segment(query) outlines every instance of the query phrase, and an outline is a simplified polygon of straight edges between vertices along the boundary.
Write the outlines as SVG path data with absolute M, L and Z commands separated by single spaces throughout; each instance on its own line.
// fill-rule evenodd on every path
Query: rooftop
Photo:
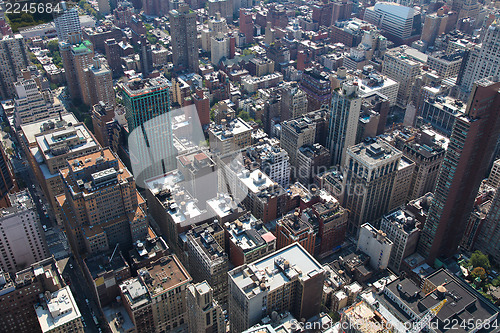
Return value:
M 72 294 L 69 286 L 67 286 L 53 293 L 48 292 L 45 296 L 50 298 L 44 300 L 46 304 L 35 306 L 35 309 L 42 332 L 50 331 L 77 319 L 81 317 L 80 311 Z
M 20 191 L 12 194 L 8 194 L 10 203 L 11 203 L 11 207 L 1 208 L 0 213 L 0 218 L 9 216 L 18 212 L 33 209 L 34 205 L 30 194 L 28 190 Z
M 230 277 L 235 283 L 245 294 L 247 298 L 251 298 L 260 293 L 268 289 L 273 290 L 297 278 L 302 280 L 306 280 L 318 274 L 323 274 L 324 271 L 322 267 L 300 244 L 294 243 L 252 263 L 238 267 L 229 272 Z
M 157 261 L 151 266 L 145 269 L 141 269 L 138 273 L 144 281 L 148 291 L 153 298 L 158 296 L 192 281 L 191 277 L 187 271 L 182 265 L 175 255 L 169 255 L 171 256 L 163 257 Z
M 438 332 L 444 332 L 442 324 L 449 320 L 456 319 L 460 322 L 473 318 L 477 320 L 481 319 L 484 320 L 498 314 L 499 310 L 493 305 L 470 287 L 463 281 L 444 269 L 440 269 L 426 278 L 426 280 L 432 283 L 437 288 L 426 294 L 412 281 L 408 279 L 398 279 L 388 284 L 385 288 L 393 294 L 397 296 L 409 309 L 421 317 L 427 310 L 436 305 L 443 299 L 447 299 L 447 301 L 436 316 L 440 324 Z M 458 332 L 468 332 L 462 327 L 457 327 Z
M 228 222 L 225 224 L 225 228 L 229 234 L 229 237 L 232 242 L 238 246 L 245 252 L 253 250 L 275 240 L 275 236 L 265 228 L 262 222 L 249 213 L 247 213 L 238 219 L 232 222 Z
M 159 75 L 159 77 L 148 79 L 133 79 L 124 84 L 120 84 L 120 88 L 130 97 L 134 97 L 154 92 L 160 91 L 169 87 L 171 83 L 165 78 Z
M 117 251 L 112 257 L 112 253 L 104 254 L 98 254 L 84 259 L 85 264 L 94 280 L 108 272 L 117 272 L 129 268 L 128 264 L 122 256 L 121 251 Z
M 354 157 L 358 161 L 366 165 L 372 166 L 376 166 L 380 164 L 384 164 L 384 161 L 388 160 L 392 160 L 401 156 L 402 154 L 401 152 L 392 146 L 380 139 L 373 139 L 367 138 L 361 143 L 354 146 L 348 148 L 348 154 Z
M 371 333 L 386 332 L 386 328 L 388 327 L 386 319 L 379 313 L 371 308 L 368 304 L 362 301 L 353 305 L 344 312 L 345 319 L 347 319 L 352 326 L 356 327 L 356 331 L 364 333 Z

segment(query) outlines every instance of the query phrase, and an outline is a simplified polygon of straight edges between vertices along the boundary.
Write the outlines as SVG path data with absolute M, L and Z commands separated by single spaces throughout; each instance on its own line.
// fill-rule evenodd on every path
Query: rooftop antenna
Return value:
M 117 243 L 110 259 L 109 258 L 109 262 L 110 264 L 112 260 L 119 245 L 119 243 Z

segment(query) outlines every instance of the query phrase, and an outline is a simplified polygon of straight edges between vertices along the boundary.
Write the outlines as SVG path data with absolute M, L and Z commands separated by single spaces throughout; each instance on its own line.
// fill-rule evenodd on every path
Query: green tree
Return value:
M 47 47 L 50 53 L 58 52 L 59 51 L 58 40 L 51 40 L 47 43 Z
M 485 269 L 485 270 L 489 270 L 491 267 L 491 265 L 487 255 L 482 253 L 481 251 L 475 251 L 471 256 L 469 263 L 473 268 L 481 267 Z
M 475 267 L 471 273 L 471 276 L 473 279 L 480 278 L 483 283 L 484 283 L 485 279 L 486 281 L 487 274 L 484 268 L 482 267 Z
M 238 113 L 238 117 L 245 121 L 249 121 L 253 120 L 250 116 L 248 112 L 243 110 Z
M 492 281 L 492 285 L 496 287 L 500 286 L 500 276 L 499 276 Z

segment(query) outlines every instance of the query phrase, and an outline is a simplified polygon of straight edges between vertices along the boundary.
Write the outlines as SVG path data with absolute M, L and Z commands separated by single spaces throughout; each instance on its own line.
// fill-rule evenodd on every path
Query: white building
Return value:
M 420 34 L 421 30 L 420 24 L 421 16 L 420 12 L 412 8 L 391 2 L 379 2 L 375 4 L 375 6 L 366 8 L 364 15 L 364 20 L 375 25 L 384 31 L 394 36 L 403 40 L 410 38 L 412 36 Z
M 370 264 L 373 268 L 382 270 L 388 267 L 390 257 L 393 245 L 392 241 L 386 237 L 386 235 L 383 231 L 375 229 L 371 224 L 366 223 L 361 226 L 357 245 L 357 249 L 360 250 L 370 257 Z
M 407 53 L 408 47 L 402 46 L 403 47 L 394 48 L 387 51 L 384 57 L 382 70 L 382 74 L 399 83 L 399 87 L 397 99 L 397 104 L 402 107 L 405 108 L 410 96 L 411 90 L 416 78 L 420 73 L 421 62 L 418 61 L 410 57 Z
M 66 2 L 60 2 L 60 9 L 62 12 L 54 18 L 55 25 L 57 34 L 59 41 L 64 41 L 68 40 L 68 35 L 74 33 L 81 33 L 81 26 L 77 6 L 68 9 Z
M 463 61 L 467 61 L 462 75 L 459 74 L 457 81 L 457 85 L 459 85 L 465 98 L 471 92 L 474 82 L 480 79 L 492 76 L 496 76 L 500 74 L 500 67 L 499 63 L 500 59 L 500 48 L 494 45 L 500 44 L 500 25 L 496 21 L 488 27 L 482 43 L 481 45 L 474 48 L 466 54 Z
M 0 252 L 3 254 L 0 257 L 0 269 L 6 272 L 16 272 L 34 263 L 42 260 L 48 257 L 48 252 L 46 242 L 36 209 L 27 190 L 10 195 L 9 197 L 12 207 L 4 208 L 0 211 Z
M 46 292 L 43 299 L 42 304 L 35 305 L 35 309 L 42 332 L 61 333 L 67 332 L 82 333 L 84 332 L 84 328 L 80 311 L 71 291 L 69 285 L 53 293 Z
M 390 102 L 390 106 L 394 106 L 396 103 L 400 84 L 394 80 L 386 76 L 379 75 L 374 73 L 370 73 L 368 77 L 362 80 L 358 81 L 359 87 L 359 96 L 362 97 L 369 95 L 371 95 L 375 92 L 380 93 L 387 97 Z
M 16 98 L 14 99 L 15 107 L 15 124 L 16 128 L 23 124 L 31 123 L 56 116 L 60 113 L 67 113 L 60 101 L 54 97 L 50 90 L 41 91 L 34 79 L 24 79 L 15 83 L 14 86 L 16 93 Z
M 212 36 L 211 39 L 211 63 L 215 65 L 218 65 L 222 58 L 226 57 L 226 59 L 229 55 L 229 39 L 220 33 L 216 36 Z

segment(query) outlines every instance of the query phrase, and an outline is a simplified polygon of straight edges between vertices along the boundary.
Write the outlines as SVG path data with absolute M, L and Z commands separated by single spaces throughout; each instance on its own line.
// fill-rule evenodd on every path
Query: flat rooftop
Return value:
M 30 146 L 36 145 L 35 135 L 42 133 L 44 130 L 48 130 L 58 128 L 66 124 L 75 124 L 79 123 L 79 122 L 73 113 L 66 113 L 61 116 L 63 121 L 60 123 L 60 117 L 56 116 L 52 118 L 40 120 L 40 121 L 28 124 L 21 125 L 21 130 L 24 135 Z
M 324 274 L 322 266 L 300 245 L 295 243 L 278 251 L 247 265 L 241 266 L 229 272 L 229 276 L 242 291 L 246 294 L 247 298 L 251 298 L 263 291 L 255 281 L 261 281 L 265 278 L 265 285 L 269 290 L 273 290 L 298 277 L 300 279 L 305 280 L 318 274 Z
M 174 254 L 160 259 L 151 266 L 145 269 L 140 269 L 139 274 L 144 280 L 151 297 L 155 297 L 161 294 L 163 294 L 180 286 L 188 283 L 193 280 L 187 271 Z
M 47 308 L 45 308 L 40 305 L 35 307 L 35 309 L 42 332 L 46 332 L 57 329 L 56 328 L 68 323 L 81 317 L 80 311 L 72 294 L 69 286 L 67 286 L 51 294 L 50 300 L 47 300 Z
M 459 323 L 473 318 L 475 320 L 485 320 L 497 315 L 500 310 L 471 288 L 466 283 L 444 269 L 440 269 L 426 278 L 430 282 L 437 287 L 441 286 L 441 291 L 436 289 L 426 294 L 412 281 L 408 279 L 397 279 L 389 284 L 385 287 L 409 308 L 420 316 L 423 316 L 426 311 L 446 298 L 448 300 L 436 316 L 440 323 L 439 332 L 444 332 L 442 324 L 449 320 L 457 319 Z M 457 332 L 468 332 L 462 327 L 457 327 Z M 403 311 L 395 306 L 398 311 Z
M 348 154 L 354 157 L 359 161 L 367 165 L 374 165 L 383 164 L 385 160 L 390 160 L 402 156 L 402 153 L 397 149 L 380 139 L 374 140 L 366 140 L 361 143 L 356 145 L 348 148 Z

